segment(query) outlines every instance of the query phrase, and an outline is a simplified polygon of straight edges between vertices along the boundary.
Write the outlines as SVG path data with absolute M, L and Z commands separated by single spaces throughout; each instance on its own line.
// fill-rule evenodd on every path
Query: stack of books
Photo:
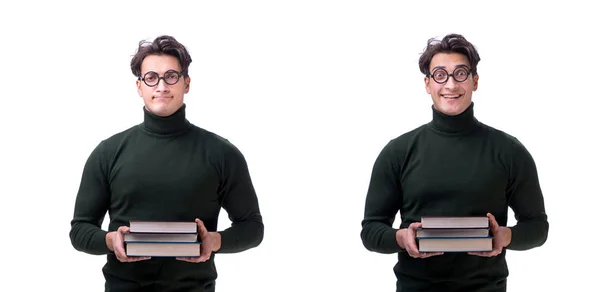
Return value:
M 124 234 L 124 243 L 127 256 L 136 257 L 134 256 L 167 257 L 196 257 L 200 256 L 200 243 L 198 239 L 197 223 L 193 222 L 180 222 L 148 221 L 132 220 L 130 223 L 130 231 Z
M 480 252 L 491 251 L 493 247 L 493 239 L 490 233 L 489 222 L 489 218 L 484 216 L 478 217 L 446 217 L 424 216 L 421 221 L 422 227 L 417 230 L 416 237 L 418 247 L 420 252 Z

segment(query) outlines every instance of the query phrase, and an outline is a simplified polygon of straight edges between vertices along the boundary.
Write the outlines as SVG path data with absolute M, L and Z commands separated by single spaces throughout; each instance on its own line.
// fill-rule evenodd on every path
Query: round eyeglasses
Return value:
M 174 70 L 170 70 L 166 72 L 165 72 L 164 76 L 160 77 L 157 72 L 150 71 L 146 73 L 145 73 L 143 77 L 139 77 L 139 80 L 142 80 L 147 86 L 152 87 L 157 86 L 161 79 L 163 79 L 166 84 L 171 85 L 175 85 L 179 80 L 179 79 L 183 74 Z
M 464 82 L 472 72 L 470 72 L 467 68 L 459 67 L 454 70 L 452 74 L 449 74 L 445 69 L 441 68 L 435 69 L 432 73 L 427 75 L 427 77 L 432 77 L 435 82 L 439 84 L 443 84 L 444 83 L 448 80 L 451 75 L 455 81 L 458 82 Z

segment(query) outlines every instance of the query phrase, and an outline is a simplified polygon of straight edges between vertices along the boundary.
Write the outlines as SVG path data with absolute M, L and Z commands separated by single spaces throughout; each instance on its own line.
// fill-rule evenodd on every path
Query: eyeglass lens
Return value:
M 169 85 L 173 85 L 177 83 L 179 79 L 180 75 L 178 72 L 174 71 L 167 71 L 163 77 L 159 77 L 158 73 L 151 71 L 149 72 L 148 72 L 144 75 L 143 80 L 148 86 L 153 86 L 157 85 L 160 80 L 160 79 L 164 79 L 165 83 Z
M 432 74 L 433 79 L 438 83 L 443 83 L 447 81 L 450 75 L 445 69 L 439 68 L 441 69 L 436 69 Z M 467 68 L 463 68 L 461 67 L 454 70 L 453 74 L 451 74 L 455 81 L 459 82 L 463 82 L 464 81 L 468 78 L 469 72 Z

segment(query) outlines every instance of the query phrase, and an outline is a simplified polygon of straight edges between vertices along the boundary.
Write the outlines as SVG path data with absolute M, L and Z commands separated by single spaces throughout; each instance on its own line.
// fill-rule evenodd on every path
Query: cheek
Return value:
M 430 85 L 428 88 L 428 93 L 432 95 L 437 96 L 439 95 L 439 90 L 440 92 L 441 88 L 442 87 L 434 85 Z
M 175 96 L 180 97 L 182 98 L 184 94 L 188 92 L 188 90 L 187 86 L 183 85 L 185 86 L 179 87 L 175 88 L 177 89 L 172 90 L 172 92 Z
M 476 89 L 476 85 L 472 84 L 468 85 L 470 86 L 466 86 L 462 87 L 463 92 L 465 92 L 467 94 L 471 93 Z
M 153 90 L 149 88 L 145 87 L 147 88 L 142 88 L 141 93 L 143 98 L 148 98 L 152 96 L 153 92 Z
M 435 92 L 434 89 L 434 87 L 433 89 L 431 83 L 430 83 L 426 85 L 426 90 L 428 94 L 433 94 Z

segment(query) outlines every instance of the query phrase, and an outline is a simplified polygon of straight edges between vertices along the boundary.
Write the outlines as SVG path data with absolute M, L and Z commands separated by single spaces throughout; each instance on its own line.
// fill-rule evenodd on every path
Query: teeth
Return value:
M 460 96 L 458 95 L 443 95 L 444 98 L 457 98 Z

